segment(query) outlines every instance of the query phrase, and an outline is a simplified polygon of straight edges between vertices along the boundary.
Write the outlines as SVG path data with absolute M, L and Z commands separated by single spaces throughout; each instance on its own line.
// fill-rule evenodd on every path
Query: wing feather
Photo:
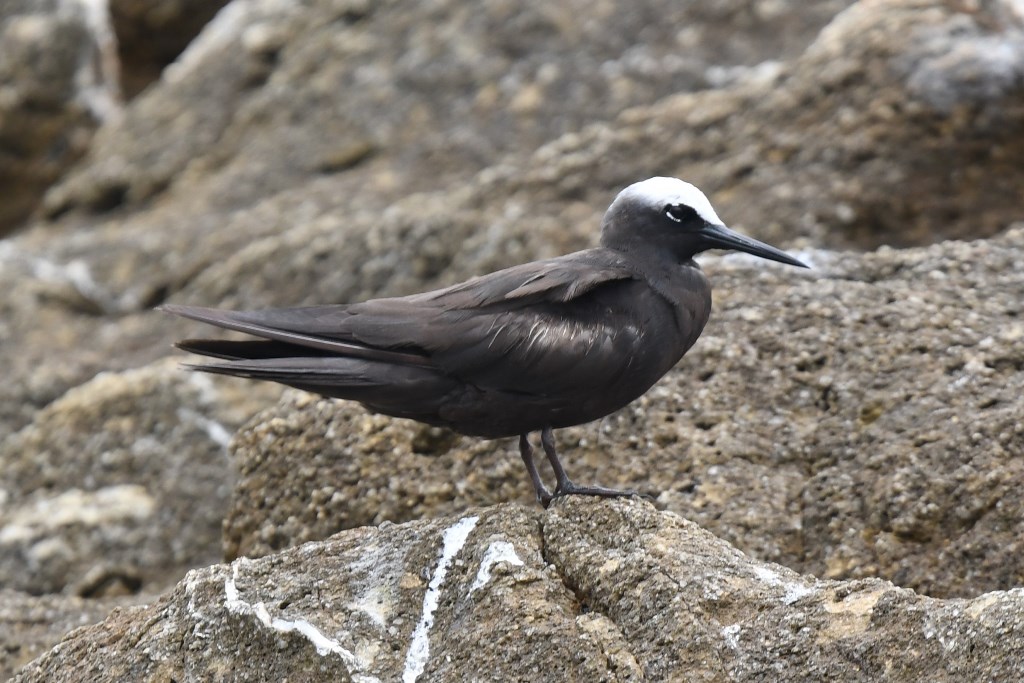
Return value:
M 631 302 L 648 290 L 618 255 L 600 248 L 509 268 L 441 290 L 404 297 L 377 299 L 355 304 L 247 311 L 227 311 L 171 305 L 162 307 L 171 313 L 252 335 L 294 349 L 294 356 L 334 355 L 389 363 L 431 367 L 471 384 L 532 393 L 557 391 L 562 386 L 605 386 L 628 369 L 645 325 L 633 318 Z M 230 360 L 252 350 L 257 357 L 284 357 L 281 346 L 256 345 L 245 347 L 191 340 L 185 348 Z M 266 374 L 271 369 L 259 362 L 248 370 Z M 208 369 L 221 369 L 214 363 Z

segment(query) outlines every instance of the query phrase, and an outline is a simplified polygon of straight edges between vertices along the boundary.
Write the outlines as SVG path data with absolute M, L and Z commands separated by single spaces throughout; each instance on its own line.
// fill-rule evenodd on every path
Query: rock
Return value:
M 14 681 L 214 680 L 227 671 L 238 680 L 452 681 L 473 679 L 554 681 L 587 680 L 821 681 L 1013 680 L 1024 654 L 1024 591 L 995 592 L 972 600 L 933 600 L 880 580 L 824 581 L 750 558 L 690 522 L 641 502 L 570 499 L 558 502 L 548 511 L 504 505 L 452 518 L 357 529 L 269 557 L 195 570 L 152 606 L 115 612 L 103 623 L 79 630 L 23 670 Z
M 335 179 L 323 178 L 232 218 L 232 227 L 205 238 L 210 250 L 189 251 L 195 233 L 173 229 L 182 218 L 181 210 L 149 227 L 182 243 L 172 245 L 156 240 L 113 280 L 108 265 L 97 262 L 97 277 L 110 289 L 132 293 L 124 307 L 174 291 L 182 299 L 246 306 L 355 299 L 374 294 L 406 293 L 519 261 L 592 245 L 601 213 L 619 188 L 655 172 L 678 173 L 706 188 L 729 223 L 776 243 L 873 247 L 886 242 L 901 245 L 994 234 L 1021 217 L 1011 189 L 1021 180 L 1011 160 L 1024 119 L 1013 80 L 1004 88 L 954 88 L 969 63 L 928 62 L 939 36 L 964 41 L 963 54 L 985 39 L 1012 53 L 1024 44 L 1024 34 L 1002 2 L 965 15 L 942 4 L 889 0 L 863 4 L 841 14 L 804 54 L 772 75 L 744 79 L 727 89 L 681 95 L 627 111 L 611 123 L 592 123 L 529 154 L 510 154 L 478 175 L 451 184 L 448 190 L 417 193 L 392 202 L 374 162 Z M 930 63 L 930 83 L 946 72 L 950 91 L 963 94 L 956 117 L 923 89 L 907 64 Z M 1004 84 L 995 66 L 983 60 L 972 73 Z M 360 145 L 348 125 L 343 146 Z M 978 146 L 995 151 L 979 161 Z M 343 246 L 345 267 L 338 268 L 339 244 Z M 412 181 L 398 184 L 403 191 L 417 188 Z M 935 129 L 949 128 L 949 136 L 936 137 Z M 945 171 L 953 159 L 958 173 Z M 210 223 L 192 221 L 208 232 Z M 175 271 L 190 274 L 187 283 Z M 296 226 L 282 233 L 280 224 Z
M 136 206 L 158 194 L 189 198 L 193 215 L 241 207 L 272 194 L 360 165 L 360 181 L 344 188 L 394 197 L 481 169 L 508 152 L 530 150 L 553 137 L 671 93 L 708 86 L 707 70 L 795 55 L 848 0 L 831 0 L 808 7 L 803 3 L 759 0 L 730 0 L 710 9 L 659 0 L 607 3 L 598 8 L 582 0 L 557 5 L 491 0 L 471 11 L 451 0 L 426 5 L 358 0 L 318 0 L 302 3 L 244 0 L 221 12 L 165 75 L 160 86 L 132 105 L 120 127 L 103 130 L 86 163 L 47 199 L 54 215 L 77 207 L 101 212 L 116 205 Z M 138 1 L 116 0 L 114 17 L 124 14 Z M 160 12 L 196 4 L 179 0 Z
M 1020 585 L 1024 577 L 1020 530 L 1024 514 L 1024 437 L 1022 336 L 1020 291 L 1024 291 L 1024 224 L 996 239 L 862 255 L 812 251 L 801 254 L 814 268 L 803 272 L 736 256 L 704 259 L 715 289 L 715 310 L 701 339 L 674 371 L 635 404 L 599 422 L 556 433 L 565 464 L 576 481 L 639 490 L 658 497 L 659 505 L 691 519 L 757 557 L 828 578 L 882 577 L 935 596 L 967 596 Z M 533 494 L 513 443 L 446 436 L 414 423 L 369 415 L 358 406 L 294 393 L 241 429 L 232 446 L 240 473 L 224 530 L 227 557 L 262 555 L 352 526 L 459 513 L 469 507 L 513 500 L 529 503 Z
M 140 596 L 83 599 L 75 596 L 55 595 L 35 596 L 9 590 L 0 590 L 0 680 L 8 681 L 17 670 L 32 660 L 48 651 L 67 634 L 75 628 L 99 622 L 115 607 L 129 605 L 138 600 Z
M 101 3 L 90 4 L 79 0 L 5 0 L 0 11 L 0 197 L 0 237 L 19 226 L 36 208 L 47 188 L 84 153 L 99 122 L 117 114 L 116 60 L 111 30 Z
M 109 4 L 110 19 L 117 38 L 121 68 L 120 79 L 123 92 L 130 98 L 158 79 L 164 67 L 174 61 L 211 18 L 226 4 L 226 0 L 112 0 Z
M 101 375 L 69 392 L 39 413 L 33 423 L 0 442 L 0 480 L 4 494 L 0 501 L 0 587 L 38 594 L 63 592 L 88 598 L 158 591 L 175 582 L 189 568 L 218 559 L 220 531 L 233 473 L 224 451 L 239 415 L 232 409 L 246 402 L 231 394 L 236 387 L 212 382 L 207 377 L 181 372 L 173 362 L 166 362 L 127 373 Z
M 624 112 L 616 120 L 589 126 L 542 147 L 529 161 L 493 170 L 494 187 L 508 197 L 510 187 L 527 196 L 557 196 L 601 204 L 596 197 L 656 172 L 688 178 L 711 195 L 721 215 L 733 226 L 774 242 L 866 248 L 928 244 L 946 238 L 972 238 L 995 234 L 1022 216 L 1017 202 L 1024 123 L 1024 14 L 1017 3 L 1002 0 L 964 5 L 916 0 L 877 0 L 857 3 L 836 17 L 800 57 L 772 68 L 755 69 L 725 89 L 682 94 Z

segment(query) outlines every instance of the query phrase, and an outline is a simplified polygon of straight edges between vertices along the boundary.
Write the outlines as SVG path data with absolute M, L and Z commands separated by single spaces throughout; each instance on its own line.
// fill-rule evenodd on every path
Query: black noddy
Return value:
M 540 502 L 546 507 L 553 498 L 571 494 L 618 496 L 634 492 L 575 484 L 567 475 L 556 453 L 552 430 L 600 419 L 637 399 L 678 362 L 701 334 L 711 310 L 711 287 L 693 256 L 710 249 L 737 250 L 793 266 L 807 267 L 785 252 L 730 230 L 723 224 L 702 191 L 676 178 L 656 177 L 628 186 L 613 200 L 602 221 L 600 247 L 508 268 L 442 289 L 403 297 L 373 299 L 362 303 L 246 311 L 233 311 L 174 305 L 161 306 L 164 311 L 257 337 L 249 341 L 185 340 L 176 345 L 184 350 L 220 360 L 187 366 L 196 370 L 277 382 L 326 396 L 356 401 L 375 412 L 450 428 L 463 434 L 488 438 L 518 436 L 520 452 Z M 545 487 L 534 462 L 529 434 L 536 431 L 557 480 L 553 493 Z

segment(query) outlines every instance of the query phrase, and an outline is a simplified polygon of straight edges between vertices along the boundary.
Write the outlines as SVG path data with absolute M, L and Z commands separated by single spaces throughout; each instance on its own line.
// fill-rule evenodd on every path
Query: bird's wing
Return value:
M 607 282 L 637 277 L 621 258 L 602 250 L 595 249 L 547 260 L 528 263 L 498 271 L 443 289 L 403 298 L 417 304 L 438 305 L 448 310 L 458 309 L 481 308 L 517 300 L 527 303 L 538 301 L 553 302 L 568 302 Z
M 593 380 L 596 385 L 628 369 L 642 329 L 627 305 L 636 294 L 618 295 L 612 311 L 600 293 L 627 287 L 642 296 L 650 292 L 619 259 L 603 250 L 589 250 L 568 256 L 516 266 L 440 290 L 405 297 L 376 299 L 357 304 L 243 311 L 224 311 L 165 305 L 169 312 L 263 338 L 336 354 L 393 363 L 429 365 L 474 384 L 500 386 L 514 391 L 533 392 L 556 387 L 564 380 L 578 384 Z
M 667 304 L 612 254 L 609 258 L 594 250 L 556 259 L 532 263 L 487 275 L 446 289 L 402 298 L 373 300 L 349 306 L 335 333 L 369 346 L 422 353 L 446 373 L 478 386 L 530 393 L 553 393 L 564 387 L 601 386 L 628 371 L 637 358 L 636 352 L 652 325 L 647 316 L 653 309 Z

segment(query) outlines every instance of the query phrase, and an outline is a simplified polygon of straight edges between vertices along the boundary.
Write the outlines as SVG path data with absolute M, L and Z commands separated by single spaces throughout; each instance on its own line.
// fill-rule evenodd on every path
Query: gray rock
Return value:
M 800 57 L 771 69 L 756 69 L 725 89 L 684 94 L 624 112 L 614 121 L 590 125 L 544 147 L 530 161 L 495 170 L 494 185 L 507 197 L 510 185 L 527 196 L 559 196 L 601 204 L 595 196 L 657 172 L 689 178 L 713 197 L 720 214 L 734 226 L 775 242 L 807 240 L 810 244 L 866 248 L 927 244 L 943 238 L 970 238 L 995 234 L 1021 217 L 1017 188 L 1021 185 L 1020 142 L 1024 135 L 1024 16 L 1017 3 L 1001 0 L 965 6 L 913 0 L 857 3 L 834 19 Z
M 184 288 L 180 297 L 191 301 L 218 300 L 241 306 L 261 306 L 270 302 L 347 301 L 378 293 L 409 293 L 426 284 L 449 283 L 484 270 L 593 244 L 601 212 L 617 190 L 638 178 L 665 171 L 692 179 L 707 190 L 729 223 L 777 243 L 874 247 L 880 244 L 926 244 L 945 237 L 974 237 L 994 234 L 1022 216 L 1014 193 L 1022 178 L 1007 152 L 1023 138 L 1024 111 L 1004 67 L 979 59 L 972 72 L 981 81 L 990 76 L 998 87 L 952 88 L 965 79 L 966 62 L 926 60 L 942 35 L 949 46 L 972 45 L 978 40 L 997 42 L 1012 53 L 1024 44 L 1020 23 L 997 1 L 974 13 L 958 13 L 945 4 L 893 1 L 859 5 L 841 14 L 803 55 L 770 76 L 743 80 L 728 89 L 685 94 L 630 110 L 611 123 L 595 123 L 548 144 L 530 156 L 512 155 L 465 183 L 442 192 L 424 192 L 395 202 L 385 211 L 363 204 L 363 196 L 330 199 L 331 187 L 308 188 L 303 196 L 329 208 L 283 236 L 262 230 L 273 221 L 262 211 L 249 217 L 261 238 L 207 268 Z M 950 87 L 962 96 L 958 117 L 923 93 L 910 64 L 923 61 L 936 79 L 944 64 Z M 336 267 L 339 243 L 351 268 Z M 978 160 L 978 146 L 997 151 Z M 949 134 L 936 139 L 934 128 L 949 127 Z M 290 262 L 269 255 L 290 253 Z
M 132 594 L 142 591 L 159 591 L 176 581 L 188 568 L 218 559 L 220 531 L 233 476 L 225 449 L 239 414 L 232 411 L 254 395 L 234 394 L 238 386 L 211 382 L 209 378 L 180 372 L 174 363 L 166 361 L 137 371 L 101 375 L 69 392 L 39 413 L 32 423 L 0 443 L 0 587 L 37 594 L 62 592 L 87 597 Z
M 228 0 L 111 0 L 109 4 L 110 20 L 117 37 L 121 87 L 126 97 L 131 98 L 159 78 L 163 68 L 174 61 L 211 18 L 226 4 Z
M 1024 578 L 1022 473 L 1020 457 L 1024 450 L 1024 367 L 1021 362 L 1024 225 L 995 239 L 857 256 L 812 250 L 801 255 L 815 267 L 806 273 L 736 257 L 704 259 L 715 288 L 715 309 L 704 335 L 674 371 L 635 404 L 599 422 L 557 433 L 564 463 L 577 481 L 640 490 L 659 497 L 659 504 L 697 522 L 755 556 L 829 578 L 883 577 L 935 596 L 964 596 L 1019 585 Z M 261 555 L 351 526 L 459 513 L 467 507 L 511 500 L 530 501 L 533 494 L 513 442 L 461 438 L 408 422 L 369 415 L 357 406 L 293 394 L 243 427 L 232 445 L 241 472 L 224 529 L 226 556 Z
M 0 680 L 9 680 L 17 670 L 49 650 L 73 629 L 99 622 L 115 607 L 129 605 L 141 599 L 139 595 L 83 599 L 75 596 L 55 595 L 35 596 L 16 591 L 0 589 Z M 157 596 L 149 596 L 150 601 Z
M 114 204 L 134 206 L 158 194 L 189 197 L 193 215 L 240 207 L 277 192 L 374 160 L 347 189 L 393 197 L 486 167 L 503 154 L 531 149 L 551 138 L 675 92 L 708 86 L 707 69 L 795 56 L 827 21 L 849 1 L 830 0 L 808 7 L 804 3 L 757 0 L 729 0 L 712 9 L 660 0 L 616 2 L 511 3 L 493 0 L 469 10 L 454 0 L 426 4 L 356 0 L 311 0 L 301 3 L 241 0 L 223 11 L 166 73 L 161 84 L 132 107 L 121 125 L 103 130 L 86 163 L 47 198 L 53 214 L 79 207 L 102 211 Z M 182 0 L 166 10 L 172 16 Z
M 195 571 L 152 606 L 114 613 L 101 624 L 76 631 L 46 655 L 26 667 L 14 681 L 219 680 L 229 673 L 233 680 L 392 681 L 513 680 L 553 681 L 584 680 L 823 681 L 1014 680 L 1024 655 L 1024 591 L 995 592 L 972 600 L 933 600 L 879 580 L 843 582 L 823 581 L 750 558 L 690 522 L 641 502 L 576 499 L 557 502 L 549 512 L 503 505 L 454 518 L 359 529 L 258 560 L 242 560 Z
M 5 0 L 0 10 L 0 197 L 0 237 L 19 226 L 36 208 L 47 188 L 84 153 L 99 122 L 117 113 L 116 57 L 112 32 L 100 4 L 92 8 L 79 0 Z

